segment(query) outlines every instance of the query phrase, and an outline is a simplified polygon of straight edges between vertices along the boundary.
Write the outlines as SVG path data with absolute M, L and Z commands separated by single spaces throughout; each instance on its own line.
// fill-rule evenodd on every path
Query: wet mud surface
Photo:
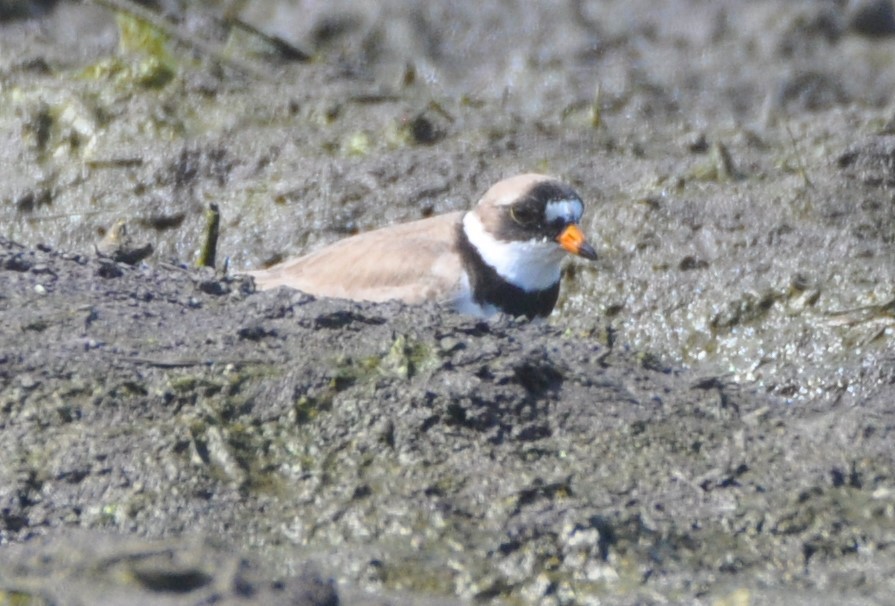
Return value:
M 211 5 L 167 6 L 178 41 L 94 5 L 60 2 L 0 7 L 0 217 L 0 601 L 52 604 L 111 603 L 450 603 L 499 599 L 507 603 L 875 604 L 895 594 L 895 467 L 893 463 L 893 201 L 895 19 L 887 2 L 673 2 L 471 3 L 245 3 L 239 15 L 290 48 L 230 23 Z M 557 310 L 547 323 L 461 318 L 434 306 L 372 305 L 314 299 L 293 291 L 259 292 L 240 273 L 361 230 L 468 207 L 494 180 L 529 169 L 561 175 L 587 202 L 583 227 L 601 255 L 596 264 L 570 263 Z M 193 268 L 211 202 L 222 210 L 218 271 Z

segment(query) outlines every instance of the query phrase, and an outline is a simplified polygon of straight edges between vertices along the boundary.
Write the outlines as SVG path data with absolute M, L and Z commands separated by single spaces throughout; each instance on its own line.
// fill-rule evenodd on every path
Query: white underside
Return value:
M 496 306 L 489 304 L 482 305 L 476 302 L 472 295 L 472 291 L 467 273 L 464 271 L 461 279 L 460 290 L 454 302 L 454 306 L 459 313 L 481 318 L 487 318 L 494 315 L 500 311 Z
M 508 282 L 528 292 L 550 288 L 559 281 L 561 264 L 566 252 L 554 241 L 548 239 L 506 242 L 498 240 L 486 231 L 478 217 L 473 213 L 467 213 L 463 220 L 463 228 L 471 244 L 477 249 L 483 260 Z

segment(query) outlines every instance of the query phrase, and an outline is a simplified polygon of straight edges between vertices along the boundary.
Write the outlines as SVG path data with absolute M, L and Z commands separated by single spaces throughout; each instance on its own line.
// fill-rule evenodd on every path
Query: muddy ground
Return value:
M 428 604 L 499 600 L 511 604 L 887 604 L 895 592 L 895 483 L 893 355 L 895 200 L 895 16 L 890 2 L 413 2 L 160 3 L 156 28 L 93 3 L 0 2 L 0 603 L 71 604 L 313 603 Z M 475 321 L 436 308 L 316 300 L 293 291 L 258 293 L 239 270 L 261 266 L 361 230 L 470 206 L 494 180 L 527 170 L 554 173 L 574 184 L 588 204 L 584 223 L 601 260 L 568 265 L 559 307 L 548 322 Z M 217 271 L 194 269 L 211 202 L 222 212 Z

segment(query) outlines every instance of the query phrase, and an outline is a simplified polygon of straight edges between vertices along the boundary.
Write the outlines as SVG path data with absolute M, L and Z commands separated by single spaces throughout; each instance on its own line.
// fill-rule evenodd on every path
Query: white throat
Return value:
M 550 288 L 558 282 L 561 274 L 560 265 L 566 253 L 556 242 L 548 239 L 508 242 L 499 240 L 486 230 L 478 216 L 473 212 L 468 212 L 463 219 L 463 229 L 469 241 L 477 250 L 483 260 L 508 282 L 528 292 Z

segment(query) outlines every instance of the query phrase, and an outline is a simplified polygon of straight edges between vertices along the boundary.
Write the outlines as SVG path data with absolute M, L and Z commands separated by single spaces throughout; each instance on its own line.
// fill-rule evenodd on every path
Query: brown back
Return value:
M 268 269 L 248 273 L 254 277 L 257 285 L 263 289 L 286 286 L 314 295 L 377 302 L 397 299 L 410 303 L 420 303 L 427 300 L 449 301 L 455 297 L 460 287 L 459 279 L 462 273 L 459 256 L 452 246 L 455 231 L 464 213 L 455 212 L 359 234 L 332 244 L 302 257 L 279 264 Z

